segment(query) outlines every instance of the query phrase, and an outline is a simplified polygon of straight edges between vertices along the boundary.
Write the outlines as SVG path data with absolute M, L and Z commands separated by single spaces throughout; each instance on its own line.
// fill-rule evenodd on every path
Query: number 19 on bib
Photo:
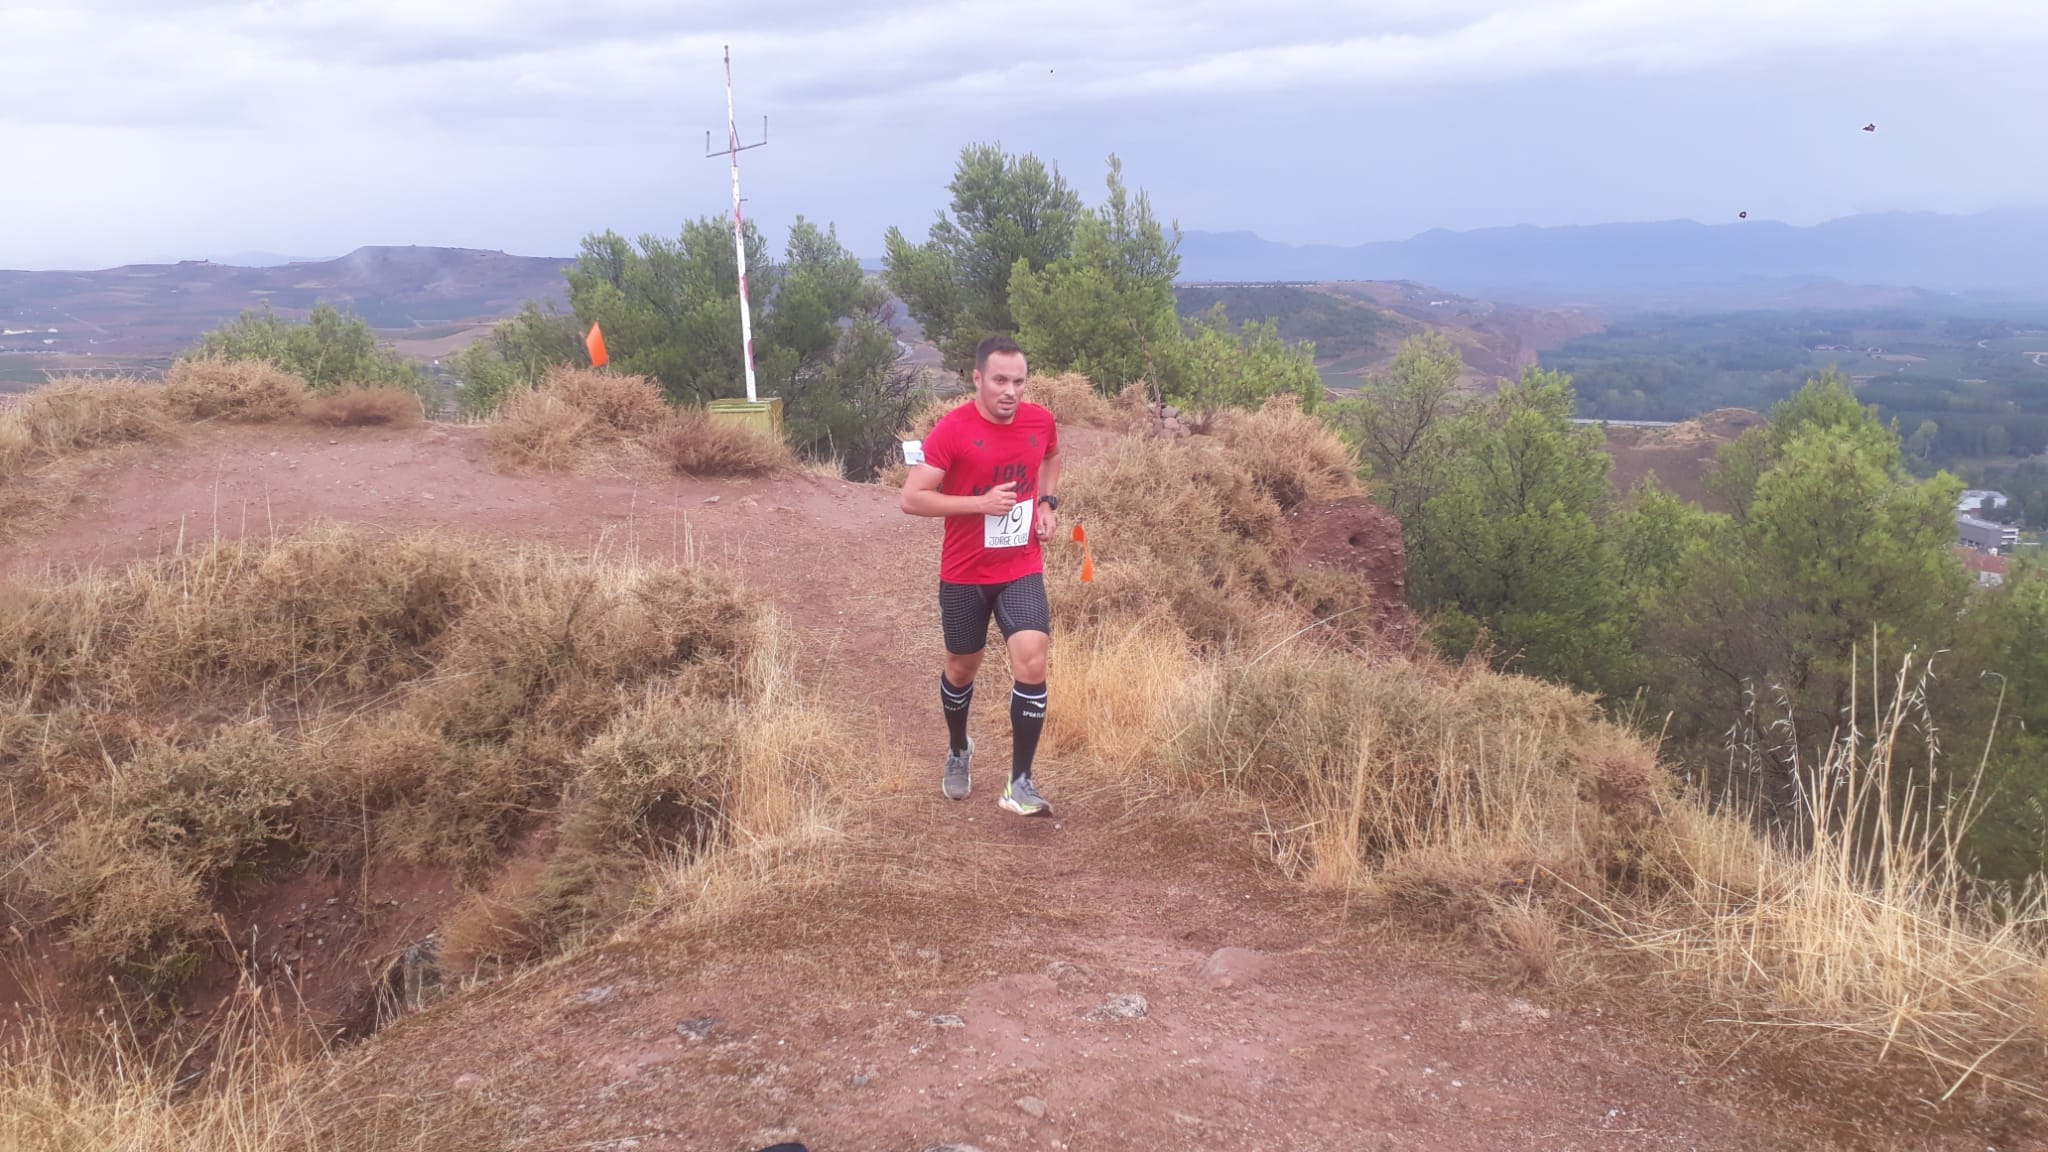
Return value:
M 985 516 L 984 546 L 989 549 L 1022 547 L 1029 543 L 1034 525 L 1033 511 L 1036 500 L 1023 500 L 1014 505 L 1006 515 L 999 516 L 991 515 Z

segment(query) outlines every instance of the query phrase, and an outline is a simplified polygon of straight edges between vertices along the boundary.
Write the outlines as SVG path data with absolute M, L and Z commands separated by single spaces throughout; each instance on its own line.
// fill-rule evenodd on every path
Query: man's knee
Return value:
M 1024 631 L 1015 634 L 1007 641 L 1012 671 L 1017 680 L 1027 683 L 1045 683 L 1047 672 L 1050 636 L 1044 632 Z
M 964 688 L 975 679 L 982 660 L 982 653 L 958 654 L 948 652 L 945 667 L 945 673 L 948 681 L 958 688 Z

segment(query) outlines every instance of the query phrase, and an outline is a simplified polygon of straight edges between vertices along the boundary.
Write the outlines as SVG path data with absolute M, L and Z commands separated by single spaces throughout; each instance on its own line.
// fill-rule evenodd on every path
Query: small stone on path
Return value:
M 1270 958 L 1265 954 L 1254 950 L 1234 947 L 1224 947 L 1214 952 L 1200 965 L 1199 974 L 1213 989 L 1228 989 L 1254 983 L 1271 966 Z
M 717 1028 L 720 1022 L 717 1018 L 706 1017 L 681 1022 L 676 1025 L 675 1030 L 677 1034 L 693 1042 L 703 1041 Z
M 963 1018 L 955 1014 L 939 1014 L 928 1017 L 928 1023 L 934 1027 L 943 1029 L 964 1028 L 966 1024 Z
M 1034 1119 L 1043 1119 L 1046 1112 L 1046 1106 L 1044 1102 L 1034 1097 L 1027 1096 L 1018 1099 L 1013 1103 L 1021 1110 Z
M 1093 1021 L 1146 1018 L 1149 1013 L 1149 1004 L 1144 996 L 1137 994 L 1124 994 L 1110 997 L 1101 1005 L 1085 1014 L 1085 1019 Z

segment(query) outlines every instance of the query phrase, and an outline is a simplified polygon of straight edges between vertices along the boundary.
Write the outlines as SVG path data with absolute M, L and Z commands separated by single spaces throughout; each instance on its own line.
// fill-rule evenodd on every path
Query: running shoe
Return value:
M 971 735 L 966 750 L 958 753 L 949 752 L 944 768 L 943 789 L 946 796 L 956 801 L 967 799 L 971 792 L 971 781 L 970 768 L 974 745 Z
M 1030 776 L 1011 779 L 999 799 L 999 806 L 1005 810 L 1023 816 L 1050 816 L 1052 812 L 1050 806 L 1037 792 Z

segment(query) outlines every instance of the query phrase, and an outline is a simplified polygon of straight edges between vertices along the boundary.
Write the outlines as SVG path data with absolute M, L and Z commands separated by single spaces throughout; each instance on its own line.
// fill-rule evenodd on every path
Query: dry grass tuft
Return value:
M 696 862 L 740 844 L 764 844 L 825 823 L 853 749 L 836 721 L 789 686 L 787 643 L 761 608 L 728 580 L 701 569 L 547 555 L 497 556 L 436 536 L 390 538 L 328 527 L 274 541 L 222 542 L 118 571 L 57 574 L 0 589 L 0 758 L 14 791 L 14 831 L 0 837 L 0 899 L 64 938 L 81 967 L 111 976 L 143 1006 L 160 1002 L 195 969 L 214 904 L 281 868 L 362 866 L 366 854 L 452 869 L 478 893 L 449 926 L 451 976 L 488 976 L 614 928 L 647 902 L 654 861 Z M 493 878 L 519 844 L 542 846 L 530 866 Z
M 1818 818 L 1794 848 L 1691 799 L 1637 737 L 1605 720 L 1591 700 L 1535 680 L 1405 658 L 1369 660 L 1316 644 L 1273 619 L 1246 629 L 1232 652 L 1197 658 L 1171 619 L 1134 601 L 1066 634 L 1057 659 L 1065 703 L 1050 720 L 1049 747 L 1081 752 L 1125 778 L 1151 772 L 1189 788 L 1246 797 L 1267 813 L 1266 846 L 1278 865 L 1311 887 L 1362 892 L 1429 926 L 1487 943 L 1525 984 L 1555 980 L 1561 962 L 1604 964 L 1698 1018 L 1735 1026 L 1741 1044 L 1760 1031 L 1797 1030 L 1804 1058 L 1860 1069 L 1880 1060 L 1931 1099 L 1972 1081 L 2030 1094 L 2025 1062 L 2048 1041 L 2048 955 L 2038 902 L 1985 910 L 1949 847 L 1960 839 L 1956 827 L 1902 803 L 1891 740 L 1906 722 L 1904 704 L 1893 706 L 1877 738 L 1844 748 L 1806 775 Z
M 1566 929 L 1539 899 L 1519 894 L 1495 900 L 1490 930 L 1496 943 L 1508 960 L 1514 979 L 1521 985 L 1539 985 L 1549 982 L 1559 962 Z
M 636 441 L 679 473 L 694 476 L 771 476 L 797 472 L 801 466 L 789 445 L 742 424 L 714 419 L 700 408 L 674 409 L 647 377 L 612 375 L 593 370 L 555 369 L 540 388 L 516 393 L 501 406 L 487 438 L 501 459 L 516 467 L 558 471 L 575 465 L 584 443 L 624 439 Z
M 671 415 L 673 409 L 659 387 L 648 376 L 616 374 L 594 369 L 556 367 L 550 369 L 540 389 L 590 418 L 590 431 L 596 435 L 636 436 L 653 430 Z
M 785 632 L 770 622 L 725 699 L 687 693 L 665 684 L 617 715 L 577 760 L 558 813 L 556 850 L 539 866 L 471 899 L 445 929 L 441 958 L 449 971 L 462 976 L 487 976 L 603 933 L 629 917 L 654 911 L 700 924 L 756 902 L 768 890 L 818 885 L 832 865 L 817 849 L 834 834 L 847 767 L 862 755 L 841 720 L 797 689 L 789 674 Z M 651 879 L 646 872 L 649 859 L 660 862 Z
M 159 389 L 140 380 L 59 377 L 0 411 L 0 481 L 19 474 L 42 463 L 91 448 L 167 438 L 171 433 Z
M 647 436 L 648 446 L 678 473 L 697 477 L 770 476 L 797 471 L 797 459 L 788 445 L 741 423 L 715 419 L 701 409 L 683 408 Z
M 1215 414 L 1211 431 L 1226 443 L 1235 461 L 1252 475 L 1254 482 L 1284 510 L 1363 493 L 1356 454 L 1326 424 L 1301 410 L 1297 398 L 1289 394 L 1272 397 L 1257 412 L 1229 409 Z
M 1085 749 L 1096 762 L 1126 780 L 1141 772 L 1155 752 L 1159 733 L 1170 731 L 1184 694 L 1200 690 L 1202 665 L 1182 632 L 1171 619 L 1158 614 L 1128 618 L 1115 617 L 1072 628 L 1062 625 L 1057 668 L 1059 704 L 1048 711 L 1041 753 L 1054 756 Z
M 459 1096 L 422 1107 L 379 1093 L 366 1098 L 346 1086 L 345 1066 L 326 1058 L 321 1042 L 288 1024 L 272 998 L 244 986 L 231 1001 L 221 1026 L 188 1045 L 145 1040 L 116 1022 L 95 1020 L 78 1024 L 38 1018 L 10 1031 L 0 1043 L 0 1148 L 62 1152 L 106 1149 L 121 1152 L 382 1152 L 386 1150 L 481 1152 L 499 1145 L 472 1135 L 483 1128 L 476 1103 Z
M 124 1031 L 96 1024 L 77 1031 L 45 1019 L 11 1035 L 0 1057 L 0 1147 L 15 1149 L 117 1149 L 132 1152 L 278 1152 L 306 1147 L 314 1126 L 296 1089 L 308 1062 L 273 1045 L 254 1043 L 245 1025 L 223 1049 L 219 1091 L 189 1092 L 181 1083 L 176 1053 L 155 1052 Z
M 1268 815 L 1264 843 L 1278 865 L 1310 887 L 1361 892 L 1412 918 L 1499 951 L 1519 982 L 1556 981 L 1561 963 L 1604 965 L 1696 1017 L 1734 1026 L 1739 1044 L 1766 1030 L 1797 1030 L 1805 1058 L 1858 1069 L 1883 1059 L 1913 1091 L 1939 1098 L 1971 1080 L 2029 1094 L 2024 1062 L 2048 1043 L 2048 947 L 2037 927 L 2048 914 L 2036 900 L 1996 911 L 1981 907 L 1952 850 L 1959 826 L 1906 804 L 1907 768 L 1891 761 L 1892 738 L 1911 718 L 1903 674 L 1877 738 L 1845 747 L 1806 774 L 1816 819 L 1793 847 L 1690 798 L 1639 738 L 1604 719 L 1591 699 L 1527 678 L 1332 647 L 1277 603 L 1281 589 L 1305 596 L 1275 569 L 1278 501 L 1339 495 L 1351 482 L 1342 454 L 1309 452 L 1310 468 L 1272 458 L 1301 431 L 1285 408 L 1221 420 L 1220 445 L 1122 441 L 1075 470 L 1066 486 L 1097 553 L 1097 584 L 1053 583 L 1069 626 L 1056 658 L 1063 702 L 1049 720 L 1048 748 L 1085 757 L 1123 779 L 1146 776 L 1248 799 Z
M 526 390 L 515 394 L 501 406 L 498 417 L 489 427 L 486 440 L 499 457 L 514 467 L 557 471 L 571 467 L 580 455 L 580 446 L 592 422 L 590 416 L 546 390 Z
M 1056 608 L 1065 619 L 1093 620 L 1109 614 L 1138 615 L 1162 612 L 1203 643 L 1220 644 L 1251 629 L 1287 583 L 1282 560 L 1282 523 L 1279 507 L 1212 440 L 1198 438 L 1184 442 L 1125 439 L 1072 469 L 1062 480 L 1062 500 L 1085 525 L 1095 558 L 1096 581 L 1088 586 L 1054 580 Z
M 1023 400 L 1048 408 L 1059 423 L 1093 428 L 1119 430 L 1127 426 L 1126 414 L 1100 393 L 1086 376 L 1074 373 L 1053 376 L 1033 376 L 1026 383 Z
M 302 412 L 306 419 L 315 424 L 338 427 L 381 426 L 406 427 L 420 422 L 426 416 L 418 395 L 404 389 L 390 386 L 366 386 L 349 385 L 328 393 L 312 395 L 304 404 Z
M 1906 1054 L 1933 1076 L 1930 1094 L 1946 1099 L 1974 1078 L 2041 1097 L 2034 1061 L 2048 1038 L 2048 945 L 2036 928 L 2048 914 L 2035 894 L 2004 907 L 1986 907 L 1955 848 L 1971 815 L 1968 804 L 1943 814 L 1914 808 L 1917 798 L 1937 792 L 1915 777 L 1930 767 L 1893 762 L 1898 734 L 1918 716 L 1919 702 L 1907 682 L 1908 660 L 1871 737 L 1837 743 L 1823 762 L 1800 768 L 1813 814 L 1801 848 L 1756 834 L 1747 822 L 1688 803 L 1663 805 L 1652 834 L 1637 834 L 1643 877 L 1632 899 L 1591 900 L 1585 917 L 1612 945 L 1653 958 L 1665 988 L 1708 1004 L 1717 1015 L 1765 1028 L 1818 1030 L 1864 1059 Z
M 1322 884 L 1427 893 L 1448 868 L 1477 893 L 1512 892 L 1538 872 L 1582 885 L 1596 882 L 1586 863 L 1597 854 L 1583 791 L 1591 772 L 1579 751 L 1605 734 L 1592 702 L 1561 689 L 1476 670 L 1432 669 L 1402 661 L 1370 663 L 1288 642 L 1224 663 L 1176 726 L 1181 735 L 1169 745 L 1168 764 L 1180 775 L 1206 788 L 1221 785 L 1256 797 L 1280 810 L 1304 814 L 1298 824 L 1274 830 L 1271 847 L 1285 866 Z
M 264 362 L 205 357 L 179 359 L 166 375 L 163 396 L 171 415 L 186 421 L 219 420 L 250 423 L 282 422 L 297 418 L 310 394 L 304 380 Z

